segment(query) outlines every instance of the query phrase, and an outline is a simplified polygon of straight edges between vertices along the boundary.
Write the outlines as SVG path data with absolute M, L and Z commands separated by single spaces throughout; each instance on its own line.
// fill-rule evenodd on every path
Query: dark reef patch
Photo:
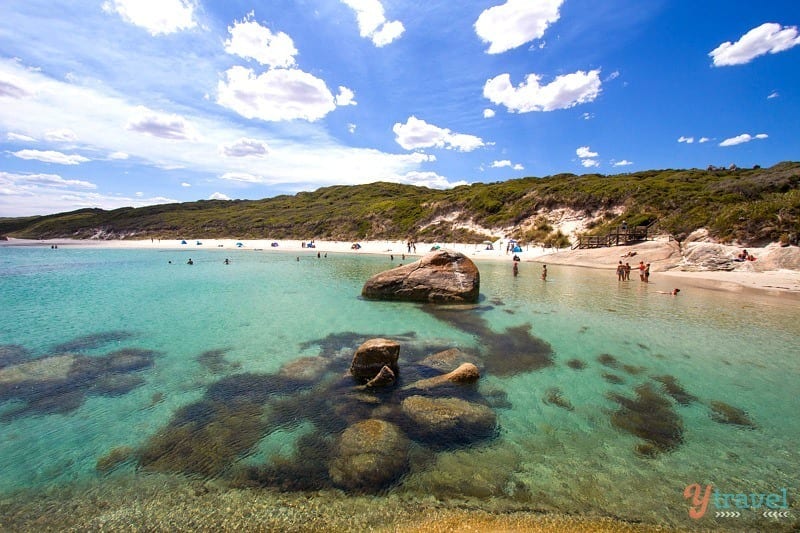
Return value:
M 628 374 L 633 376 L 638 375 L 647 370 L 647 368 L 642 366 L 638 366 L 627 364 L 623 364 L 621 367 L 623 371 L 624 371 Z
M 21 345 L 13 344 L 7 344 L 5 345 L 0 345 L 0 368 L 17 364 L 30 360 L 31 356 L 30 351 Z
M 653 376 L 652 379 L 662 384 L 665 392 L 681 405 L 688 405 L 697 400 L 697 397 L 687 392 L 677 380 L 674 376 L 668 375 L 664 375 L 662 376 Z
M 735 425 L 754 430 L 757 426 L 749 417 L 746 411 L 721 401 L 710 401 L 711 414 L 711 418 L 715 421 L 719 423 Z
M 683 425 L 681 417 L 674 411 L 669 400 L 654 389 L 650 383 L 645 383 L 635 388 L 636 398 L 631 398 L 615 393 L 608 393 L 607 397 L 619 404 L 620 408 L 612 413 L 611 422 L 614 427 L 632 434 L 647 442 L 637 446 L 636 451 L 641 455 L 651 457 L 659 453 L 672 451 L 683 442 Z
M 206 477 L 218 476 L 229 468 L 234 461 L 255 446 L 266 430 L 262 406 L 254 402 L 244 401 L 229 405 L 204 399 L 179 410 L 173 417 L 168 426 L 151 437 L 137 453 L 138 462 L 141 467 L 149 471 L 197 474 Z
M 438 319 L 448 323 L 457 328 L 473 335 L 481 341 L 480 354 L 484 362 L 484 367 L 488 373 L 502 377 L 510 376 L 524 372 L 539 370 L 553 364 L 553 349 L 547 342 L 530 334 L 530 324 L 506 328 L 503 333 L 496 333 L 488 326 L 488 322 L 471 308 L 425 306 L 424 309 Z
M 618 368 L 619 364 L 618 360 L 614 356 L 610 354 L 605 353 L 597 356 L 597 361 L 603 365 L 614 369 Z
M 205 396 L 209 401 L 224 403 L 249 402 L 263 404 L 271 397 L 275 395 L 292 393 L 308 385 L 297 380 L 272 374 L 241 373 L 223 378 L 209 386 Z
M 0 371 L 0 401 L 12 399 L 26 403 L 3 413 L 0 419 L 7 420 L 28 416 L 69 413 L 83 405 L 86 395 L 121 396 L 142 385 L 145 381 L 142 377 L 132 373 L 151 367 L 157 354 L 151 350 L 128 348 L 100 356 L 87 356 L 79 354 L 63 354 L 34 359 L 4 367 Z
M 318 431 L 300 437 L 297 442 L 295 452 L 290 456 L 273 457 L 270 463 L 261 465 L 238 468 L 233 474 L 232 483 L 233 487 L 268 487 L 283 491 L 310 491 L 327 489 L 333 486 L 328 473 L 328 461 L 333 452 L 334 440 Z
M 574 410 L 574 408 L 570 401 L 564 397 L 562 392 L 558 387 L 554 387 L 547 390 L 543 398 L 543 402 L 548 405 L 553 405 L 570 411 Z
M 206 369 L 213 374 L 220 374 L 239 369 L 242 365 L 239 363 L 231 363 L 225 360 L 225 356 L 229 349 L 215 349 L 202 352 L 197 358 L 198 363 L 202 365 Z
M 616 374 L 612 374 L 607 372 L 603 372 L 602 375 L 603 379 L 609 383 L 619 385 L 624 384 L 625 380 Z
M 135 335 L 130 332 L 119 330 L 110 331 L 86 335 L 78 337 L 70 341 L 54 346 L 51 353 L 80 352 L 96 349 L 113 342 L 119 342 L 130 338 Z
M 567 366 L 575 370 L 581 370 L 585 369 L 587 365 L 586 364 L 585 362 L 579 359 L 570 359 L 567 363 L 566 362 Z
M 96 462 L 95 469 L 99 472 L 104 474 L 112 471 L 131 459 L 134 453 L 134 448 L 127 446 L 122 446 L 111 449 L 106 455 L 99 458 Z

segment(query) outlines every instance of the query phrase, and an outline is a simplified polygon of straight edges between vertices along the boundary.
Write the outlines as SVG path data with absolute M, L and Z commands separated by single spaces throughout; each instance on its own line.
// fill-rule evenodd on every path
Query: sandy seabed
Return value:
M 262 489 L 233 489 L 215 486 L 212 482 L 195 481 L 162 475 L 138 476 L 136 482 L 114 482 L 107 480 L 90 486 L 68 487 L 51 492 L 17 496 L 14 500 L 0 500 L 0 528 L 4 531 L 189 531 L 373 532 L 529 532 L 548 531 L 571 532 L 626 532 L 681 531 L 668 527 L 629 522 L 611 517 L 566 515 L 554 511 L 505 508 L 487 512 L 486 501 L 478 502 L 441 502 L 433 498 L 426 502 L 401 496 L 348 496 L 338 491 L 296 492 L 283 493 Z

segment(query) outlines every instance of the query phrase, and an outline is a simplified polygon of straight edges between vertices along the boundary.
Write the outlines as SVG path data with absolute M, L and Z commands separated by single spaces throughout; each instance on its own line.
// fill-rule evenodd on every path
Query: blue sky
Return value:
M 536 0 L 425 2 L 402 0 L 6 0 L 0 3 L 0 217 L 45 214 L 87 207 L 112 208 L 214 198 L 261 198 L 338 184 L 357 184 L 385 180 L 439 188 L 566 172 L 613 174 L 655 168 L 703 168 L 712 165 L 768 166 L 800 155 L 800 9 L 796 1 Z

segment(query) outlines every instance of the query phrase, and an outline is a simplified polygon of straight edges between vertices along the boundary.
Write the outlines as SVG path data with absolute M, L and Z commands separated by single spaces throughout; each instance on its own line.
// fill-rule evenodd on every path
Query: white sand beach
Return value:
M 634 270 L 640 261 L 651 264 L 651 272 L 674 279 L 675 286 L 735 291 L 756 291 L 800 299 L 800 248 L 795 246 L 783 247 L 776 243 L 760 248 L 747 248 L 757 260 L 741 262 L 734 260 L 742 247 L 698 241 L 681 244 L 663 238 L 627 246 L 583 249 L 554 249 L 522 245 L 522 251 L 516 253 L 521 261 L 606 269 L 612 277 L 619 260 L 630 263 Z M 508 241 L 498 240 L 491 244 L 443 243 L 416 243 L 416 249 L 409 253 L 407 243 L 402 240 L 383 240 L 357 241 L 359 248 L 353 249 L 354 241 L 308 241 L 281 239 L 248 240 L 199 238 L 180 240 L 171 239 L 79 240 L 66 239 L 38 240 L 12 239 L 2 242 L 3 246 L 87 247 L 178 250 L 211 250 L 260 253 L 289 252 L 304 256 L 314 256 L 318 254 L 379 254 L 396 256 L 398 262 L 408 259 L 416 259 L 438 247 L 459 251 L 477 262 L 486 261 L 511 261 L 515 253 L 508 250 Z

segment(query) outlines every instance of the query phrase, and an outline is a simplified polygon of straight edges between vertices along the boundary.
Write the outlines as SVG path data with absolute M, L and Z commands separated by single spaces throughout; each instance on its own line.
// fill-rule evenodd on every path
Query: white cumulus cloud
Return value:
M 490 45 L 487 51 L 490 54 L 498 54 L 518 47 L 533 40 L 542 38 L 548 27 L 559 19 L 559 9 L 564 0 L 508 0 L 503 4 L 489 8 L 481 13 L 474 25 L 476 33 L 482 40 Z
M 613 166 L 617 167 L 624 166 L 628 166 L 633 164 L 633 162 L 626 160 L 623 159 L 623 160 L 613 163 Z
M 13 132 L 9 132 L 7 135 L 7 140 L 14 142 L 36 142 L 38 141 L 34 138 L 26 135 Z
M 569 108 L 595 100 L 601 91 L 601 83 L 598 69 L 587 72 L 579 71 L 570 74 L 557 76 L 550 84 L 540 85 L 541 76 L 534 74 L 529 74 L 524 82 L 516 87 L 512 86 L 509 74 L 502 74 L 487 81 L 484 86 L 483 95 L 495 104 L 505 105 L 509 111 L 523 113 L 534 111 L 550 111 Z
M 179 31 L 194 28 L 197 24 L 194 18 L 195 3 L 190 0 L 107 0 L 102 5 L 102 9 L 108 13 L 118 13 L 122 19 L 131 24 L 144 28 L 153 36 L 173 33 Z
M 678 138 L 677 142 L 682 143 L 690 144 L 694 143 L 694 137 L 690 137 L 682 136 Z
M 142 106 L 136 106 L 134 114 L 126 126 L 126 129 L 160 138 L 172 140 L 187 140 L 195 138 L 196 135 L 185 119 L 179 115 L 175 114 L 159 113 Z
M 266 156 L 269 152 L 268 145 L 264 142 L 259 140 L 248 138 L 240 138 L 237 141 L 220 145 L 219 152 L 223 155 L 229 157 L 259 157 Z
M 400 21 L 388 21 L 385 16 L 384 8 L 379 0 L 342 0 L 343 3 L 355 11 L 361 37 L 370 38 L 377 47 L 382 47 L 392 42 L 401 36 L 405 29 L 403 25 Z
M 313 122 L 325 116 L 336 107 L 334 97 L 323 80 L 297 69 L 273 69 L 258 75 L 251 70 L 240 66 L 234 66 L 225 72 L 226 80 L 219 80 L 217 102 L 221 105 L 230 109 L 249 119 L 255 118 L 267 121 L 276 121 L 302 119 Z
M 65 154 L 61 152 L 47 150 L 45 151 L 26 149 L 11 153 L 16 157 L 27 160 L 36 160 L 48 163 L 52 163 L 66 165 L 77 165 L 81 163 L 91 161 L 87 158 L 76 154 Z
M 487 108 L 483 110 L 483 117 L 486 118 L 493 118 L 496 114 L 496 112 L 492 109 Z
M 723 140 L 718 146 L 724 147 L 733 146 L 749 142 L 753 140 L 759 139 L 759 140 L 768 138 L 768 135 L 763 133 L 752 136 L 749 134 L 745 133 L 734 137 Z
M 355 96 L 354 92 L 350 89 L 343 86 L 339 86 L 339 92 L 335 98 L 335 102 L 337 106 L 358 105 L 354 98 Z
M 467 153 L 485 145 L 484 141 L 476 136 L 465 134 L 455 133 L 448 129 L 435 126 L 413 116 L 410 116 L 405 124 L 395 123 L 392 129 L 396 136 L 396 142 L 405 149 L 410 150 L 433 147 L 440 148 L 455 149 Z
M 760 56 L 770 53 L 775 54 L 789 49 L 800 44 L 800 37 L 797 26 L 783 27 L 777 23 L 765 23 L 745 33 L 735 44 L 729 41 L 721 44 L 708 54 L 713 60 L 713 66 L 728 66 L 745 64 Z
M 589 146 L 581 146 L 576 149 L 576 154 L 581 160 L 581 165 L 587 168 L 594 167 L 599 167 L 599 162 L 595 158 L 599 157 L 599 153 L 592 151 Z
M 49 141 L 56 142 L 73 142 L 77 140 L 77 135 L 71 130 L 67 128 L 61 128 L 63 129 L 45 131 L 44 135 L 44 139 Z
M 210 195 L 208 199 L 211 200 L 231 200 L 231 198 L 223 193 L 218 192 L 214 192 L 214 193 Z
M 247 59 L 255 59 L 258 63 L 272 67 L 292 67 L 295 63 L 295 56 L 298 52 L 290 36 L 282 32 L 275 33 L 253 20 L 254 12 L 250 12 L 242 21 L 235 21 L 233 26 L 228 28 L 231 37 L 224 42 L 225 52 Z
M 451 182 L 449 179 L 434 172 L 426 171 L 412 171 L 390 180 L 395 182 L 436 189 L 446 189 L 468 184 L 462 180 Z
M 514 164 L 509 160 L 494 160 L 491 165 L 492 168 L 501 168 L 508 167 L 514 170 L 524 170 L 524 167 L 520 164 Z

